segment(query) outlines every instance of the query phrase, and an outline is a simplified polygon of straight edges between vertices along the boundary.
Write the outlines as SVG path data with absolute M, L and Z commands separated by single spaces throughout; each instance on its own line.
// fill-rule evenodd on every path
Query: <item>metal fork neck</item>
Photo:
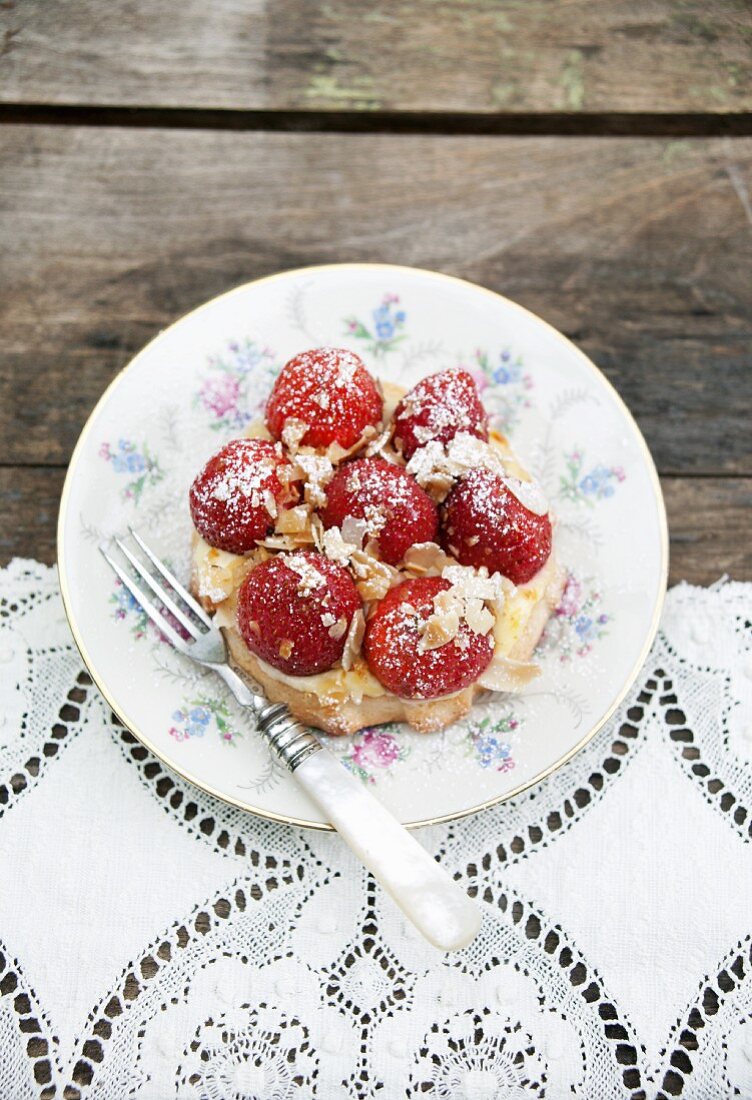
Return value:
M 267 704 L 258 716 L 258 728 L 267 741 L 270 747 L 289 770 L 293 773 L 303 761 L 323 748 L 317 737 L 309 730 L 297 722 L 284 704 Z
M 313 733 L 295 720 L 284 704 L 271 704 L 261 695 L 253 691 L 247 682 L 233 669 L 227 665 L 213 666 L 242 705 L 252 710 L 257 719 L 257 728 L 281 762 L 292 772 L 307 758 L 322 748 L 321 743 Z

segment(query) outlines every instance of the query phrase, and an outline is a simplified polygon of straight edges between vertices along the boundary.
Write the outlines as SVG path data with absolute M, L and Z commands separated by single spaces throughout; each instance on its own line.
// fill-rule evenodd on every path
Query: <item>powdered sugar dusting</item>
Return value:
M 541 517 L 549 512 L 549 504 L 541 486 L 533 480 L 525 481 L 518 478 L 505 477 L 504 481 L 506 486 L 527 510 Z
M 507 470 L 502 457 L 490 444 L 469 433 L 460 432 L 445 445 L 435 440 L 416 450 L 405 468 L 436 501 L 443 501 L 455 482 L 471 469 L 484 468 L 502 477 L 506 476 Z
M 306 453 L 300 452 L 295 457 L 295 465 L 299 470 L 304 483 L 304 495 L 307 502 L 316 508 L 324 506 L 326 500 L 325 488 L 334 476 L 334 466 L 328 458 L 314 452 Z
M 293 456 L 297 451 L 303 438 L 309 429 L 309 425 L 303 420 L 292 417 L 286 420 L 282 433 L 282 440 L 284 444 Z
M 285 565 L 299 576 L 297 591 L 301 597 L 309 596 L 316 590 L 327 585 L 326 579 L 310 560 L 300 553 L 293 553 L 284 558 Z

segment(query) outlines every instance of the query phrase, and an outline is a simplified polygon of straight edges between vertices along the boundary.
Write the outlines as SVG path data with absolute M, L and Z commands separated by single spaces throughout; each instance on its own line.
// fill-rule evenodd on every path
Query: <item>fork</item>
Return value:
M 479 909 L 463 890 L 400 823 L 362 785 L 322 744 L 312 731 L 298 723 L 285 704 L 268 702 L 258 685 L 239 675 L 229 662 L 225 634 L 133 528 L 129 528 L 130 535 L 152 569 L 120 539 L 113 540 L 141 584 L 100 545 L 100 551 L 125 588 L 175 649 L 186 657 L 218 674 L 239 702 L 252 713 L 257 729 L 274 753 L 331 822 L 345 842 L 428 941 L 443 951 L 453 951 L 465 946 L 477 935 L 481 921 Z

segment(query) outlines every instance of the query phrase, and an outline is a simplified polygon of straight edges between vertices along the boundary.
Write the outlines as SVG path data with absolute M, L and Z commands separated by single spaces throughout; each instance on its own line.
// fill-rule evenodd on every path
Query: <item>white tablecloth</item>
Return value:
M 485 913 L 482 933 L 466 951 L 445 956 L 421 942 L 336 837 L 269 824 L 216 802 L 172 775 L 116 723 L 84 672 L 65 622 L 54 569 L 15 561 L 0 578 L 0 1097 L 202 1098 L 276 1100 L 424 1097 L 458 1100 L 542 1097 L 752 1097 L 752 655 L 750 648 L 752 585 L 680 586 L 669 593 L 658 641 L 632 692 L 616 718 L 575 759 L 540 786 L 478 817 L 421 832 L 421 841 L 476 894 Z

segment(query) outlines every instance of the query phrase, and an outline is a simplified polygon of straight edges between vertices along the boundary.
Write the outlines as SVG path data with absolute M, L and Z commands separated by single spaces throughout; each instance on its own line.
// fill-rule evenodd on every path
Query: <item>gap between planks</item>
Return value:
M 505 113 L 378 111 L 253 110 L 196 108 L 160 108 L 110 105 L 93 106 L 77 104 L 36 104 L 0 103 L 0 124 L 11 125 L 69 126 L 323 133 L 370 133 L 468 136 L 484 135 L 578 137 L 737 137 L 752 136 L 752 112 L 722 113 L 698 112 L 671 113 L 649 112 L 613 112 L 571 113 L 549 112 Z

